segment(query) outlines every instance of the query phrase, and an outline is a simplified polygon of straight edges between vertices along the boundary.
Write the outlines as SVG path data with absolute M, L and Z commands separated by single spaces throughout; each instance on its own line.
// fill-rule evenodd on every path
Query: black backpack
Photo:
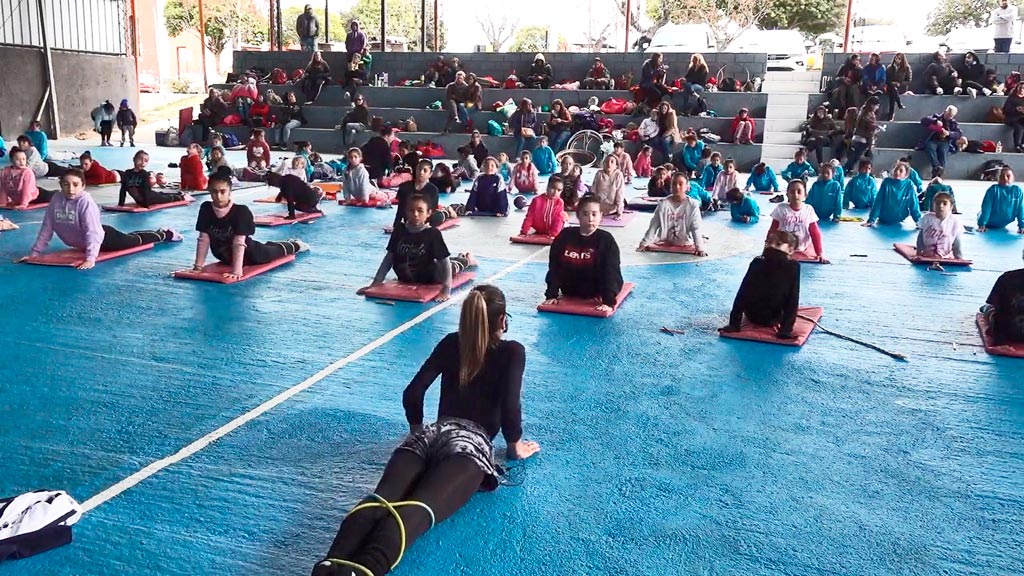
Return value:
M 999 172 L 1006 165 L 1002 160 L 996 159 L 992 159 L 984 162 L 979 170 L 978 176 L 979 180 L 986 181 L 997 181 Z

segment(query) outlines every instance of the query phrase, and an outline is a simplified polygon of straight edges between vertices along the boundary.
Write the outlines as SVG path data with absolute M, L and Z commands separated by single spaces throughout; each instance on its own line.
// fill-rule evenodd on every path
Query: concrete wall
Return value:
M 993 68 L 1002 81 L 1010 72 L 1024 69 L 1024 54 L 1000 54 L 978 53 L 979 60 L 988 68 Z M 923 79 L 924 69 L 932 62 L 933 53 L 906 53 L 907 60 L 913 71 L 912 91 L 921 92 L 924 86 Z M 833 76 L 850 55 L 846 53 L 826 53 L 823 58 L 822 75 L 827 76 Z M 949 54 L 949 61 L 955 68 L 962 63 L 962 54 Z M 893 54 L 886 54 L 882 56 L 882 61 L 886 66 L 891 63 Z M 869 53 L 861 54 L 863 63 L 867 62 Z
M 126 97 L 138 113 L 137 81 L 134 60 L 126 57 L 53 51 L 54 74 L 62 135 L 69 136 L 81 131 L 90 131 L 93 126 L 90 116 L 91 110 L 108 98 L 115 106 Z M 43 50 L 0 46 L 0 77 L 6 80 L 0 103 L 0 121 L 3 125 L 5 139 L 12 140 L 26 128 L 33 117 L 44 93 L 47 82 Z M 52 137 L 59 136 L 53 134 L 46 111 L 43 116 L 43 127 Z
M 501 80 L 505 78 L 514 70 L 521 74 L 528 72 L 534 53 L 481 53 L 453 54 L 445 53 L 445 57 L 457 55 L 467 71 Z M 372 73 L 388 72 L 391 84 L 407 79 L 418 79 L 438 54 L 429 52 L 395 53 L 373 53 Z M 240 72 L 256 67 L 269 71 L 278 66 L 289 71 L 304 67 L 309 63 L 309 54 L 294 51 L 274 52 L 235 51 L 233 71 Z M 725 75 L 746 80 L 748 69 L 751 77 L 764 75 L 767 63 L 767 54 L 706 53 L 706 57 L 711 73 L 716 74 L 722 66 L 727 66 Z M 544 54 L 553 69 L 555 81 L 583 79 L 593 63 L 594 53 L 553 53 Z M 632 71 L 635 81 L 639 79 L 640 71 L 647 54 L 631 52 L 627 53 L 601 53 L 600 56 L 614 78 Z M 665 61 L 669 66 L 669 78 L 674 78 L 684 75 L 690 54 L 666 54 Z M 332 70 L 344 70 L 345 53 L 323 53 Z

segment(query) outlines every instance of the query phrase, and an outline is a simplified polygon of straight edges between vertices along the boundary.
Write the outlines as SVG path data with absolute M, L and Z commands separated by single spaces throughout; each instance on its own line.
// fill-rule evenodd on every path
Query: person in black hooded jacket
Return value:
M 963 57 L 961 65 L 957 69 L 957 73 L 961 81 L 961 87 L 969 94 L 975 98 L 979 92 L 988 97 L 992 92 L 983 85 L 986 79 L 986 71 L 984 66 L 978 59 L 977 55 L 972 51 L 968 51 Z

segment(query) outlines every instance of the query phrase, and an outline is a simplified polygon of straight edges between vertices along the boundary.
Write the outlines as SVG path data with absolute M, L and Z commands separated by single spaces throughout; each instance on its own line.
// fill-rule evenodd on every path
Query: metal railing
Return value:
M 52 49 L 87 53 L 124 55 L 128 53 L 127 11 L 126 0 L 5 0 L 0 6 L 5 6 L 0 13 L 0 45 L 41 48 L 44 44 L 40 10 L 46 9 L 48 33 Z

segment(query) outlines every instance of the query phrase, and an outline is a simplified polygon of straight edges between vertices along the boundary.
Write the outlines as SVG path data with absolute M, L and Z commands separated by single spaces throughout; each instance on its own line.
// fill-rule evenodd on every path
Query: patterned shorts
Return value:
M 411 434 L 399 445 L 398 450 L 408 450 L 415 453 L 428 462 L 439 462 L 456 455 L 471 459 L 485 475 L 481 489 L 492 490 L 498 485 L 498 478 L 501 473 L 494 460 L 492 443 L 485 430 L 475 422 L 456 418 L 448 418 L 424 426 L 420 431 Z

